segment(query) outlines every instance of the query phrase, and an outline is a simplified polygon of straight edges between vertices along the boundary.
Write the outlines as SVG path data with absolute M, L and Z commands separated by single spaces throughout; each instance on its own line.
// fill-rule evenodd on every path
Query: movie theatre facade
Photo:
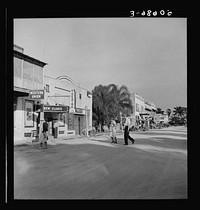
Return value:
M 92 96 L 88 90 L 76 85 L 72 79 L 66 76 L 61 76 L 54 78 L 44 75 L 44 67 L 48 64 L 44 62 L 24 54 L 24 49 L 14 44 L 14 142 L 31 140 L 33 132 L 39 133 L 41 123 L 44 119 L 48 122 L 49 130 L 49 135 L 55 135 L 55 122 L 57 126 L 57 137 L 70 135 L 81 134 L 83 130 L 92 126 Z

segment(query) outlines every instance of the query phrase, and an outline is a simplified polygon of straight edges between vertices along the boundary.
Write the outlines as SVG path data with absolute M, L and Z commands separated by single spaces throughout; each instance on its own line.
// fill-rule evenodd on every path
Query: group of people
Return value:
M 127 116 L 124 124 L 124 145 L 128 145 L 128 141 L 129 139 L 132 143 L 133 145 L 135 141 L 129 134 L 130 125 L 131 125 L 129 116 Z M 111 143 L 117 143 L 116 130 L 116 122 L 115 120 L 111 120 L 110 127 L 111 134 L 110 132 L 111 140 L 112 140 Z
M 131 125 L 129 116 L 127 116 L 124 125 L 124 145 L 128 145 L 128 140 L 130 140 L 133 145 L 135 141 L 129 134 L 130 125 Z M 41 136 L 39 142 L 39 147 L 41 150 L 43 143 L 46 149 L 47 148 L 48 132 L 48 123 L 45 121 L 44 120 L 43 127 L 43 128 Z M 110 127 L 111 134 L 110 132 L 111 139 L 111 143 L 117 143 L 117 138 L 116 136 L 117 132 L 117 128 L 116 130 L 117 125 L 115 120 L 111 120 Z

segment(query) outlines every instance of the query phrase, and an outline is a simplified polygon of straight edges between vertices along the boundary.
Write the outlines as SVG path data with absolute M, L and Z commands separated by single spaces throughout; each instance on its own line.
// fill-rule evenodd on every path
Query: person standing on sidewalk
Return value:
M 124 145 L 128 145 L 128 139 L 132 141 L 132 143 L 133 145 L 135 140 L 129 135 L 130 122 L 129 115 L 127 115 L 126 120 L 124 126 L 125 127 L 124 130 L 124 143 L 125 141 Z
M 43 148 L 42 147 L 43 142 L 45 146 L 45 149 L 47 149 L 47 145 L 48 135 L 48 122 L 47 124 L 46 119 L 43 124 L 43 128 L 42 135 L 43 133 L 41 140 L 40 139 L 40 144 L 39 149 Z
M 116 132 L 116 124 L 115 120 L 111 120 L 110 129 L 111 133 L 110 134 L 112 140 L 111 143 L 117 143 Z
M 57 119 L 56 122 L 54 124 L 54 138 L 58 138 L 58 130 L 59 124 Z

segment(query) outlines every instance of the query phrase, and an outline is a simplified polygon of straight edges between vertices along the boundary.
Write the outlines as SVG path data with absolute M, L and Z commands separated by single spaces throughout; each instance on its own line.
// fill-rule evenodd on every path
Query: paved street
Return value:
M 179 126 L 181 127 L 173 127 L 151 130 L 143 132 L 131 132 L 131 136 L 135 139 L 135 145 L 130 142 L 128 146 L 124 146 L 123 133 L 117 135 L 118 140 L 118 144 L 111 144 L 109 134 L 103 134 L 95 136 L 63 140 L 57 140 L 54 142 L 49 141 L 48 149 L 39 150 L 37 145 L 32 146 L 28 145 L 14 146 L 14 198 L 17 199 L 183 199 L 187 198 L 187 127 Z

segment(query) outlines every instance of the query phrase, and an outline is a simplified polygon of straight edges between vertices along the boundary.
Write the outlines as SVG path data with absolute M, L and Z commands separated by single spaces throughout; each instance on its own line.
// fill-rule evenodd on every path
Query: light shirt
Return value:
M 130 120 L 131 119 L 127 118 L 126 119 L 124 126 L 126 126 L 130 127 Z

